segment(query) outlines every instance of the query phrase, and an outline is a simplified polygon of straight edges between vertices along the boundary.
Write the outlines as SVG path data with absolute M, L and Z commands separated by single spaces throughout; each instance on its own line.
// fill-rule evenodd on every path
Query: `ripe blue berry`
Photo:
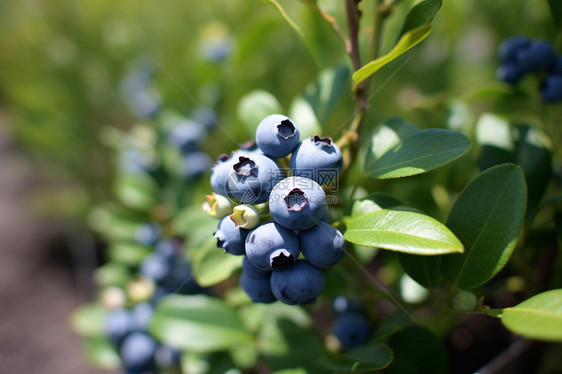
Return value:
M 292 231 L 274 222 L 266 222 L 251 231 L 246 238 L 245 246 L 247 259 L 256 267 L 265 271 L 274 269 L 277 270 L 289 268 L 293 266 L 300 253 L 298 239 L 297 235 Z
M 252 264 L 248 257 L 244 257 L 242 264 L 242 272 L 248 276 L 254 278 L 265 277 L 270 276 L 271 272 L 271 270 L 263 270 L 258 268 Z
M 135 332 L 128 336 L 123 342 L 121 349 L 121 357 L 124 365 L 127 370 L 134 370 L 142 372 L 150 370 L 154 367 L 154 358 L 157 348 L 157 342 L 150 336 L 141 332 Z
M 281 225 L 292 230 L 306 230 L 317 224 L 325 214 L 327 209 L 326 204 L 326 195 L 321 186 L 313 180 L 302 177 L 294 176 L 283 179 L 275 186 L 270 194 L 269 203 L 270 212 L 274 220 Z
M 555 53 L 551 44 L 545 41 L 538 40 L 531 42 L 528 46 L 517 51 L 516 60 L 523 71 L 536 72 L 549 69 L 554 64 L 555 60 Z
M 181 351 L 175 348 L 168 345 L 160 345 L 157 349 L 155 356 L 155 362 L 157 367 L 165 369 L 179 365 L 181 360 Z
M 319 268 L 329 268 L 337 264 L 342 258 L 345 252 L 345 242 L 342 234 L 330 224 L 320 221 L 316 226 L 304 231 L 300 231 L 298 235 L 301 250 L 306 259 L 313 265 Z
M 325 286 L 325 278 L 322 271 L 304 260 L 298 260 L 295 265 L 290 269 L 277 271 L 273 271 L 271 277 L 271 289 L 276 298 L 286 304 L 293 305 L 303 305 L 315 302 L 317 297 L 321 294 Z
M 239 155 L 237 160 L 232 167 L 232 171 L 229 176 L 226 187 L 226 195 L 237 200 L 242 203 L 249 204 L 259 204 L 267 201 L 271 190 L 276 183 L 282 179 L 283 175 L 282 171 L 277 163 L 272 159 L 264 155 L 255 152 L 251 153 L 247 153 Z
M 258 146 L 265 155 L 274 158 L 281 158 L 290 154 L 298 146 L 300 138 L 298 129 L 295 126 L 292 120 L 283 115 L 278 114 L 274 114 L 268 116 L 261 121 L 258 126 L 256 132 L 256 142 Z
M 503 63 L 515 62 L 518 51 L 522 49 L 526 48 L 532 43 L 527 37 L 519 36 L 514 36 L 504 40 L 499 47 L 499 57 Z
M 335 182 L 343 165 L 343 161 L 341 152 L 338 146 L 328 137 L 321 138 L 317 134 L 313 137 L 303 140 L 293 153 L 291 157 L 290 165 L 293 175 L 312 179 L 322 185 L 329 185 Z
M 554 75 L 550 75 L 545 79 L 540 88 L 540 94 L 543 101 L 549 103 L 556 103 L 562 101 L 562 76 Z
M 197 150 L 199 143 L 205 138 L 205 132 L 202 125 L 192 120 L 185 119 L 173 127 L 168 136 L 169 142 L 179 148 L 184 154 L 192 151 Z
M 167 259 L 162 255 L 158 253 L 153 253 L 144 259 L 141 265 L 139 270 L 140 274 L 146 278 L 150 279 L 157 283 L 163 281 L 168 275 L 170 271 L 170 265 Z
M 209 168 L 211 164 L 211 160 L 209 156 L 205 153 L 200 151 L 192 151 L 184 154 L 182 161 L 182 175 L 187 178 L 191 179 L 199 177 L 205 173 Z
M 147 223 L 148 224 L 143 224 L 138 227 L 135 232 L 135 237 L 136 241 L 140 244 L 149 246 L 155 243 L 159 239 L 161 232 L 159 225 L 155 224 Z
M 263 276 L 257 277 L 253 277 L 243 272 L 240 278 L 240 285 L 243 290 L 248 294 L 254 303 L 271 303 L 277 300 L 273 294 L 271 290 L 270 280 L 271 274 Z
M 498 79 L 508 83 L 515 84 L 520 81 L 524 74 L 524 72 L 517 63 L 509 62 L 499 66 L 496 72 L 496 76 Z
M 225 252 L 234 255 L 244 255 L 245 251 L 244 244 L 249 231 L 245 229 L 236 226 L 230 217 L 231 216 L 225 216 L 219 223 L 217 231 L 214 236 L 217 240 L 217 248 L 224 248 Z
M 347 349 L 356 347 L 366 343 L 369 338 L 371 330 L 368 320 L 362 315 L 358 313 L 351 312 L 341 315 L 336 319 L 332 329 L 333 335 L 337 337 L 343 347 Z
M 133 331 L 134 327 L 134 321 L 130 312 L 130 311 L 124 308 L 120 308 L 107 313 L 104 323 L 104 328 L 106 333 L 111 339 L 119 344 L 121 343 L 126 336 Z
M 139 331 L 143 332 L 146 331 L 149 322 L 154 312 L 154 306 L 148 302 L 144 302 L 138 304 L 132 308 L 131 313 L 132 318 L 135 331 Z
M 155 247 L 156 252 L 160 254 L 169 260 L 179 254 L 181 250 L 181 241 L 174 239 L 163 239 L 158 241 Z
M 236 163 L 234 155 L 230 156 L 223 154 L 218 157 L 217 163 L 212 167 L 212 171 L 210 179 L 211 186 L 214 192 L 220 195 L 226 196 L 226 187 L 228 179 L 232 170 L 233 165 Z

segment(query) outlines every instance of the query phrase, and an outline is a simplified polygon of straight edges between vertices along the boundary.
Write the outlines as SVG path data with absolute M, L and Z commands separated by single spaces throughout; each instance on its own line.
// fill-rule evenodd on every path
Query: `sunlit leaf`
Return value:
M 345 224 L 347 228 L 343 237 L 348 241 L 357 245 L 376 247 L 401 252 L 422 255 L 436 255 L 450 253 L 463 252 L 463 245 L 447 227 L 431 217 L 423 214 L 414 212 L 383 209 L 363 215 L 348 219 Z
M 399 38 L 411 30 L 430 24 L 440 8 L 442 4 L 442 0 L 425 0 L 418 3 L 411 9 L 407 15 L 403 25 L 399 34 Z
M 551 341 L 557 341 L 562 342 L 562 289 L 555 289 L 536 295 L 513 307 L 505 308 L 500 317 L 503 324 L 512 331 L 528 338 Z

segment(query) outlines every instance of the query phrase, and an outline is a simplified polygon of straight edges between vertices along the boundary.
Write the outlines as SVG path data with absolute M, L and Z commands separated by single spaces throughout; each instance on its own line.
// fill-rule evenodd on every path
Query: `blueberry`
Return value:
M 134 328 L 134 321 L 131 314 L 129 310 L 124 308 L 119 308 L 108 313 L 105 318 L 104 324 L 104 328 L 107 335 L 114 341 L 120 344 L 126 336 L 132 332 Z
M 276 298 L 286 304 L 293 305 L 303 305 L 315 302 L 317 297 L 321 294 L 325 286 L 325 278 L 323 272 L 319 269 L 315 267 L 305 260 L 298 260 L 293 268 L 285 270 L 273 271 L 271 277 L 271 289 Z
M 248 257 L 244 257 L 242 264 L 242 272 L 248 276 L 253 278 L 266 277 L 270 276 L 271 272 L 271 270 L 263 270 L 258 268 L 252 264 Z
M 271 303 L 277 300 L 273 294 L 271 290 L 270 279 L 272 274 L 264 275 L 266 276 L 253 277 L 243 272 L 240 278 L 240 285 L 243 290 L 248 294 L 254 303 Z
M 237 227 L 230 217 L 231 216 L 225 216 L 219 223 L 218 228 L 214 236 L 217 240 L 217 247 L 225 249 L 225 252 L 234 255 L 245 255 L 245 245 L 244 243 L 249 232 L 249 230 Z
M 554 75 L 549 75 L 544 81 L 541 85 L 540 90 L 540 94 L 543 101 L 549 103 L 556 103 L 562 101 L 562 76 Z
M 334 311 L 338 314 L 344 314 L 350 312 L 361 312 L 361 301 L 358 299 L 352 299 L 345 296 L 339 296 L 334 299 L 333 303 L 333 307 Z
M 555 62 L 552 67 L 551 74 L 554 75 L 561 75 L 562 77 L 562 56 L 557 56 Z
M 337 337 L 343 347 L 347 349 L 356 347 L 366 343 L 370 336 L 371 328 L 368 320 L 362 315 L 358 313 L 350 312 L 340 316 L 336 319 L 332 329 L 333 335 Z
M 498 67 L 496 72 L 496 76 L 498 79 L 508 83 L 515 84 L 520 81 L 524 74 L 523 70 L 516 63 L 510 62 L 511 63 L 506 63 Z
M 293 266 L 300 253 L 298 239 L 297 235 L 292 231 L 274 222 L 266 222 L 251 231 L 246 238 L 245 246 L 247 258 L 253 265 L 262 270 L 268 270 L 275 269 L 277 270 L 289 268 Z
M 179 148 L 184 153 L 186 153 L 197 150 L 198 146 L 205 137 L 205 132 L 203 126 L 197 122 L 189 119 L 184 119 L 172 128 L 168 136 L 169 142 Z
M 154 338 L 142 332 L 135 332 L 128 336 L 123 342 L 121 349 L 121 357 L 125 368 L 129 370 L 148 371 L 153 369 L 155 355 L 157 348 L 157 344 Z
M 141 265 L 139 270 L 140 274 L 146 278 L 150 279 L 157 283 L 163 281 L 168 275 L 170 271 L 170 266 L 168 260 L 162 255 L 158 253 L 153 253 L 144 259 Z
M 503 63 L 510 63 L 515 62 L 518 51 L 522 49 L 527 48 L 531 43 L 530 39 L 526 37 L 522 36 L 514 36 L 504 40 L 499 47 L 499 57 Z
M 152 223 L 146 223 L 148 224 L 143 224 L 138 227 L 135 232 L 135 237 L 136 241 L 140 244 L 149 246 L 154 244 L 159 238 L 161 233 L 160 226 L 156 224 Z
M 275 184 L 283 178 L 283 174 L 278 164 L 272 159 L 262 154 L 246 152 L 237 156 L 237 160 L 232 167 L 227 183 L 226 190 L 226 195 L 237 200 L 241 203 L 250 204 L 259 204 L 267 201 L 271 190 Z
M 155 362 L 158 368 L 168 368 L 177 366 L 180 364 L 181 356 L 181 351 L 175 348 L 168 345 L 160 345 L 157 350 L 155 357 Z
M 549 69 L 555 62 L 555 53 L 551 44 L 545 41 L 532 41 L 528 46 L 517 51 L 516 60 L 519 65 L 522 69 L 524 71 L 536 72 Z
M 154 313 L 154 308 L 152 304 L 148 302 L 144 302 L 138 304 L 132 308 L 131 313 L 132 318 L 135 331 L 140 331 L 142 332 L 146 331 L 149 322 L 151 318 Z
M 321 186 L 313 180 L 302 177 L 293 176 L 284 179 L 277 184 L 273 189 L 270 195 L 269 202 L 270 212 L 274 220 L 281 225 L 292 230 L 306 230 L 317 224 L 325 214 L 327 209 L 326 204 L 326 195 Z
M 320 221 L 318 224 L 308 230 L 300 231 L 298 235 L 301 250 L 306 259 L 313 265 L 319 268 L 329 268 L 337 264 L 342 258 L 345 252 L 346 245 L 342 234 L 330 224 Z
M 207 172 L 211 164 L 211 159 L 206 153 L 199 151 L 194 151 L 184 154 L 182 160 L 182 175 L 187 178 L 190 179 L 198 178 L 206 172 Z
M 343 164 L 342 154 L 338 146 L 328 137 L 321 138 L 317 134 L 313 137 L 303 140 L 293 153 L 291 157 L 290 165 L 293 175 L 305 177 L 314 180 L 322 185 L 331 185 L 336 181 Z
M 158 241 L 155 247 L 156 252 L 164 256 L 168 260 L 175 256 L 181 252 L 181 242 L 176 239 L 163 239 Z
M 226 196 L 226 188 L 230 175 L 233 171 L 233 166 L 239 161 L 238 157 L 242 154 L 248 154 L 243 151 L 238 150 L 232 153 L 232 155 L 221 154 L 215 164 L 212 168 L 212 172 L 210 180 L 211 186 L 214 192 L 220 195 Z
M 298 130 L 291 119 L 283 115 L 277 114 L 266 116 L 258 125 L 255 136 L 257 145 L 265 155 L 274 158 L 281 158 L 290 154 L 298 146 L 300 138 Z

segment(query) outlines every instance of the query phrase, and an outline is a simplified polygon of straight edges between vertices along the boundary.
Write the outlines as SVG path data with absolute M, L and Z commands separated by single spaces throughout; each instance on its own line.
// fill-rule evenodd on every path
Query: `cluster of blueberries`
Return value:
M 497 76 L 499 79 L 512 84 L 518 83 L 526 73 L 535 73 L 542 74 L 542 78 L 539 88 L 541 98 L 544 102 L 551 103 L 556 103 L 562 101 L 562 55 L 557 56 L 552 45 L 546 41 L 538 40 L 530 40 L 529 38 L 521 36 L 513 36 L 503 41 L 499 48 L 499 55 L 501 64 L 497 71 Z
M 230 156 L 221 155 L 212 170 L 210 181 L 214 191 L 203 205 L 205 211 L 220 220 L 215 235 L 218 247 L 233 255 L 245 255 L 240 282 L 241 286 L 254 302 L 269 303 L 279 300 L 290 305 L 302 305 L 314 302 L 324 289 L 325 281 L 323 270 L 333 266 L 341 260 L 345 252 L 345 244 L 342 234 L 330 224 L 327 203 L 328 198 L 322 186 L 327 189 L 334 186 L 342 166 L 342 155 L 336 144 L 329 138 L 316 136 L 300 141 L 299 131 L 293 121 L 284 115 L 274 114 L 263 119 L 258 125 L 255 136 L 255 143 L 233 152 Z M 281 168 L 280 163 L 290 164 L 290 171 Z
M 180 241 L 172 238 L 161 238 L 159 225 L 151 223 L 139 225 L 136 231 L 137 243 L 153 247 L 155 251 L 144 259 L 138 269 L 139 278 L 136 282 L 147 287 L 142 297 L 148 300 L 135 303 L 130 308 L 123 305 L 114 308 L 105 316 L 105 332 L 118 349 L 126 374 L 139 374 L 148 371 L 161 370 L 178 366 L 180 361 L 180 351 L 167 345 L 158 343 L 147 331 L 147 327 L 155 308 L 162 298 L 171 293 L 192 294 L 206 292 L 196 282 L 191 275 L 191 268 L 182 252 L 182 245 Z
M 350 349 L 360 346 L 367 342 L 371 335 L 372 331 L 370 323 L 363 313 L 361 302 L 356 299 L 351 299 L 344 296 L 338 296 L 333 303 L 333 308 L 336 313 L 336 318 L 332 327 L 332 335 L 336 337 L 343 348 Z

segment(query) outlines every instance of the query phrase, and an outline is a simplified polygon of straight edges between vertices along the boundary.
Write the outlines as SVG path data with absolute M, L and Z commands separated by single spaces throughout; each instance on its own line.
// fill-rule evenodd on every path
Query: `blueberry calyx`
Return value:
M 240 156 L 239 158 L 239 162 L 233 165 L 233 168 L 236 174 L 240 176 L 250 176 L 256 167 L 255 162 L 249 158 L 248 157 Z
M 230 156 L 226 154 L 222 154 L 218 156 L 218 161 L 216 162 L 223 162 L 229 159 L 230 157 Z
M 289 192 L 285 198 L 285 202 L 287 207 L 289 211 L 299 212 L 303 210 L 307 203 L 306 197 L 303 191 L 298 188 L 295 188 Z
M 328 146 L 331 146 L 332 144 L 332 139 L 329 137 L 321 137 L 315 134 L 313 138 L 315 143 L 319 143 L 320 142 L 324 143 Z
M 270 264 L 273 270 L 281 270 L 288 269 L 294 266 L 295 262 L 294 256 L 285 249 L 278 249 L 271 254 L 270 259 Z
M 278 132 L 280 136 L 284 139 L 289 139 L 289 138 L 294 136 L 295 134 L 295 127 L 291 121 L 289 120 L 283 120 L 277 127 Z

